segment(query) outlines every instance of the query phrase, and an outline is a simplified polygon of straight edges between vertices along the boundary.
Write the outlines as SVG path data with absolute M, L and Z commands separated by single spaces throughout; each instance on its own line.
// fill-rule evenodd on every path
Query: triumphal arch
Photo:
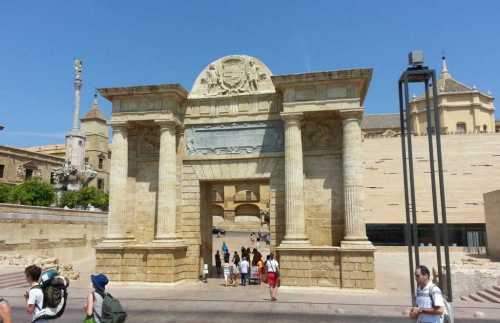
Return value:
M 199 74 L 190 93 L 178 84 L 101 88 L 99 93 L 112 102 L 112 150 L 110 184 L 110 209 L 106 239 L 96 247 L 96 270 L 107 274 L 115 281 L 169 282 L 198 279 L 204 263 L 212 263 L 212 186 L 222 183 L 266 183 L 269 188 L 269 226 L 271 234 L 271 247 L 280 259 L 283 285 L 340 287 L 347 288 L 374 288 L 374 250 L 366 235 L 362 211 L 362 167 L 360 122 L 363 114 L 363 104 L 372 75 L 372 69 L 356 69 L 273 76 L 269 68 L 256 58 L 242 55 L 222 57 L 211 63 Z

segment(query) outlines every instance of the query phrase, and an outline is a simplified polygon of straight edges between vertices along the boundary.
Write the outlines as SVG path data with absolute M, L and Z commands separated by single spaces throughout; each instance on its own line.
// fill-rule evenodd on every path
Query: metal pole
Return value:
M 449 255 L 449 242 L 447 222 L 446 207 L 445 194 L 444 187 L 443 168 L 440 133 L 441 132 L 440 121 L 440 116 L 438 108 L 437 98 L 437 94 L 436 79 L 435 71 L 433 69 L 432 73 L 433 95 L 435 99 L 433 100 L 434 108 L 435 120 L 437 153 L 438 165 L 438 172 L 440 188 L 441 209 L 442 221 L 443 235 L 443 239 L 445 258 L 446 271 L 447 279 L 447 287 L 448 301 L 451 302 L 453 301 L 452 287 L 451 282 L 451 271 Z
M 425 90 L 427 125 L 427 132 L 429 151 L 429 158 L 431 178 L 432 201 L 433 205 L 434 227 L 434 237 L 436 250 L 438 271 L 439 283 L 441 290 L 443 286 L 442 272 L 440 232 L 439 220 L 438 213 L 437 203 L 436 188 L 435 169 L 434 164 L 434 152 L 432 136 L 432 117 L 430 109 L 429 86 L 429 80 L 427 75 L 424 82 L 425 86 Z M 433 101 L 437 100 L 437 97 L 433 97 Z M 437 132 L 436 126 L 434 131 Z
M 420 266 L 420 262 L 418 242 L 418 225 L 416 207 L 415 189 L 414 180 L 413 156 L 412 149 L 412 138 L 411 116 L 409 102 L 408 79 L 407 73 L 405 73 L 404 78 L 404 87 L 405 111 L 407 130 L 408 152 L 409 177 L 410 181 L 411 208 L 412 216 L 413 239 L 415 258 L 415 263 L 416 267 Z
M 409 207 L 408 186 L 407 162 L 406 147 L 406 136 L 407 132 L 405 126 L 403 103 L 402 83 L 400 80 L 398 84 L 399 88 L 399 99 L 400 113 L 401 135 L 402 155 L 403 171 L 404 183 L 405 205 L 406 224 L 405 227 L 405 243 L 408 248 L 408 254 L 410 275 L 411 295 L 412 305 L 416 306 L 415 293 L 414 268 L 413 259 L 413 254 L 411 232 L 411 223 Z

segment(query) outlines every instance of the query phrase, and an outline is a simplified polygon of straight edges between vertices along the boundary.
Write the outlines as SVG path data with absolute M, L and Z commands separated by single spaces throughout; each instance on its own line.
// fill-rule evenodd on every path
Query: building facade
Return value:
M 53 169 L 61 166 L 64 162 L 64 158 L 57 157 L 41 153 L 34 152 L 23 149 L 6 146 L 0 146 L 0 183 L 10 184 L 15 185 L 31 179 L 38 178 L 50 184 L 51 181 Z
M 438 102 L 438 106 L 440 111 L 441 133 L 446 134 L 487 133 L 491 133 L 496 131 L 495 122 L 495 114 L 494 99 L 490 93 L 486 93 L 479 90 L 474 87 L 467 86 L 454 79 L 448 70 L 447 63 L 443 56 L 441 73 L 437 82 Z M 413 132 L 417 135 L 422 135 L 427 133 L 427 124 L 425 104 L 425 96 L 414 97 L 410 102 L 411 115 Z M 430 129 L 434 129 L 433 124 Z M 430 93 L 431 98 L 432 100 L 432 93 Z
M 266 66 L 256 58 L 238 55 L 224 57 L 209 64 L 199 75 L 189 93 L 177 84 L 99 89 L 100 94 L 112 102 L 113 108 L 111 123 L 113 133 L 111 167 L 110 209 L 106 240 L 96 247 L 97 270 L 109 274 L 113 280 L 130 281 L 172 282 L 184 279 L 198 279 L 203 265 L 212 263 L 212 194 L 217 185 L 233 186 L 266 183 L 269 187 L 269 221 L 272 249 L 279 257 L 285 285 L 312 286 L 334 286 L 346 288 L 374 288 L 374 250 L 366 235 L 361 203 L 362 199 L 361 124 L 363 105 L 372 73 L 372 69 L 361 69 L 274 76 Z

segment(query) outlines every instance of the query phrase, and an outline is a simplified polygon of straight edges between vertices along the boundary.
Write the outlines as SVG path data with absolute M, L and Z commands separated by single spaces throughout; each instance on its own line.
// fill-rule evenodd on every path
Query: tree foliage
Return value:
M 9 195 L 9 202 L 25 205 L 42 206 L 50 206 L 54 202 L 56 195 L 53 188 L 50 184 L 43 182 L 37 178 L 32 180 L 26 181 L 18 185 L 13 188 Z

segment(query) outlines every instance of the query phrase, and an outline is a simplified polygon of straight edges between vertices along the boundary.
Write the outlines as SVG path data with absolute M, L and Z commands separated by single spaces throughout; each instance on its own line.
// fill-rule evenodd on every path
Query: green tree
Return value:
M 10 202 L 16 203 L 24 205 L 43 206 L 50 206 L 54 201 L 56 196 L 53 188 L 49 183 L 45 183 L 38 179 L 34 179 L 22 183 L 13 188 L 10 194 Z
M 1 183 L 0 184 L 0 203 L 5 203 L 9 202 L 9 198 L 12 190 L 12 186 L 7 184 Z
M 64 207 L 66 206 L 70 208 L 74 208 L 78 206 L 79 196 L 79 195 L 78 191 L 67 191 L 62 194 L 62 195 L 60 199 L 59 204 L 60 207 Z
M 78 193 L 79 193 L 78 205 L 84 208 L 86 208 L 89 204 L 95 207 L 103 210 L 107 210 L 108 206 L 108 196 L 104 191 L 100 190 L 95 187 L 86 187 L 81 189 Z

